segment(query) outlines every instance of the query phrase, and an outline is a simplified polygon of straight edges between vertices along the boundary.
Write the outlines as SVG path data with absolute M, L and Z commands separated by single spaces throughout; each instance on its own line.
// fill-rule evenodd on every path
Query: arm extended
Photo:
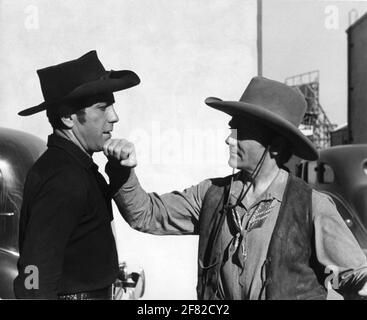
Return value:
M 196 227 L 198 223 L 202 201 L 206 192 L 211 185 L 211 180 L 205 180 L 197 185 L 187 188 L 181 192 L 175 191 L 159 195 L 156 193 L 147 193 L 141 186 L 133 169 L 125 170 L 117 174 L 116 169 L 113 174 L 112 171 L 106 168 L 106 172 L 109 173 L 111 184 L 113 184 L 113 179 L 118 179 L 117 176 L 125 175 L 124 182 L 113 194 L 114 199 L 120 212 L 129 225 L 135 229 L 143 232 L 160 235 L 196 234 Z

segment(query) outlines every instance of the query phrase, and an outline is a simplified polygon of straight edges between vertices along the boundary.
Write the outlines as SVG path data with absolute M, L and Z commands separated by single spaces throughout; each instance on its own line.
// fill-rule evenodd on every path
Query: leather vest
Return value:
M 266 277 L 263 287 L 265 291 L 265 298 L 269 300 L 312 299 L 326 299 L 327 291 L 323 286 L 324 268 L 317 262 L 314 244 L 314 237 L 312 215 L 312 190 L 305 182 L 298 178 L 290 175 L 285 189 L 279 214 L 271 237 L 266 260 L 264 264 Z M 197 288 L 198 299 L 210 300 L 217 299 L 219 274 L 223 259 L 223 253 L 218 242 L 227 211 L 226 203 L 229 192 L 231 176 L 212 180 L 212 185 L 207 192 L 204 199 L 199 221 L 198 279 Z

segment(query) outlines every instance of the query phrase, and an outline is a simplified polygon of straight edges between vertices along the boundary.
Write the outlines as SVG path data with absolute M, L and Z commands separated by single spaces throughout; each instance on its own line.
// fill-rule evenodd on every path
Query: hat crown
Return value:
M 106 72 L 106 71 L 99 59 L 95 50 L 93 50 L 80 57 L 80 58 L 52 66 L 37 70 L 40 81 L 42 93 L 45 100 L 47 102 L 57 101 L 71 92 L 78 87 L 90 81 L 96 80 L 102 77 Z
M 267 110 L 268 111 L 279 116 L 284 119 L 290 122 L 297 127 L 301 124 L 307 107 L 306 101 L 303 95 L 299 90 L 282 83 L 262 77 L 254 77 L 250 82 L 240 99 L 240 102 L 248 103 Z
M 283 83 L 261 77 L 255 77 L 250 82 L 239 101 L 224 101 L 218 98 L 210 97 L 205 100 L 206 104 L 218 110 L 225 112 L 233 117 L 239 116 L 257 120 L 281 136 L 285 137 L 291 147 L 292 152 L 301 158 L 309 160 L 316 160 L 318 157 L 318 152 L 313 144 L 298 128 L 303 119 L 307 106 L 306 100 L 300 90 L 290 87 Z

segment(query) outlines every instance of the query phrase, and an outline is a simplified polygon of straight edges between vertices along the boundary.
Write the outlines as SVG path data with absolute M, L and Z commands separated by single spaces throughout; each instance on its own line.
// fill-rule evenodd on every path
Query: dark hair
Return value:
M 277 134 L 274 131 L 274 137 L 272 141 L 274 141 L 274 139 L 281 139 L 281 146 L 278 151 L 279 153 L 277 157 L 276 156 L 276 161 L 278 166 L 281 167 L 289 161 L 292 156 L 294 152 L 291 144 L 288 140 L 288 139 L 281 135 Z
M 51 125 L 55 129 L 68 129 L 62 122 L 61 118 L 72 114 L 76 114 L 78 121 L 82 124 L 86 122 L 85 111 L 86 108 L 93 105 L 98 102 L 104 102 L 108 105 L 115 103 L 113 93 L 103 93 L 85 97 L 81 99 L 76 100 L 72 100 L 64 102 L 47 110 L 47 116 Z
M 86 107 L 79 110 L 75 113 L 79 122 L 82 124 L 84 124 L 86 121 L 86 114 L 85 110 L 86 108 Z
M 62 117 L 60 114 L 58 109 L 56 108 L 53 109 L 49 108 L 51 109 L 47 109 L 46 114 L 51 125 L 53 129 L 67 129 L 67 128 L 60 118 Z
M 288 162 L 293 155 L 294 152 L 292 148 L 289 143 L 287 143 L 287 147 L 284 148 L 281 152 L 279 159 L 279 164 L 282 166 Z
M 85 109 L 84 104 L 85 105 L 83 101 L 72 101 L 74 102 L 69 102 L 58 105 L 53 108 L 47 109 L 46 113 L 49 121 L 53 129 L 68 129 L 62 121 L 61 118 L 76 113 L 79 123 L 85 123 L 86 120 L 85 115 Z M 81 108 L 79 107 L 84 106 Z

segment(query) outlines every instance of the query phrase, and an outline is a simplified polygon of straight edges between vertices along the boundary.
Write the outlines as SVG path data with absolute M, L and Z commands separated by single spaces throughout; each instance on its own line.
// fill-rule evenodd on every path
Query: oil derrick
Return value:
M 302 122 L 299 128 L 315 145 L 319 149 L 330 147 L 331 138 L 330 137 L 330 133 L 336 126 L 330 122 L 319 101 L 319 71 L 312 71 L 305 73 L 296 75 L 285 79 L 285 83 L 290 86 L 299 89 L 305 97 L 307 104 L 306 112 Z

